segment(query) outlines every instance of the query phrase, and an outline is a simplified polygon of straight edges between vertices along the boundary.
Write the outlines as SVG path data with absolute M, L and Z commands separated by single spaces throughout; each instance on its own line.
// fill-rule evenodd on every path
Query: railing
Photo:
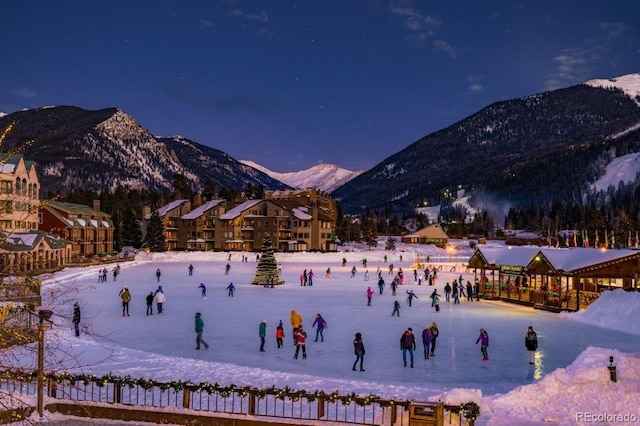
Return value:
M 168 407 L 188 409 L 197 411 L 314 421 L 339 422 L 352 424 L 400 426 L 410 425 L 408 413 L 412 400 L 382 399 L 374 395 L 358 396 L 354 394 L 340 395 L 337 391 L 333 393 L 298 391 L 287 388 L 267 388 L 259 389 L 248 386 L 223 386 L 219 384 L 179 382 L 158 382 L 141 378 L 119 377 L 110 374 L 100 377 L 93 375 L 78 375 L 49 373 L 45 375 L 44 392 L 48 397 L 86 403 L 104 403 L 143 407 Z M 37 391 L 37 372 L 11 371 L 0 372 L 0 392 L 23 395 L 35 395 Z M 466 423 L 472 425 L 479 412 L 475 403 L 471 402 L 457 406 L 443 405 L 449 416 L 448 425 L 457 418 L 457 424 L 461 425 L 465 416 Z

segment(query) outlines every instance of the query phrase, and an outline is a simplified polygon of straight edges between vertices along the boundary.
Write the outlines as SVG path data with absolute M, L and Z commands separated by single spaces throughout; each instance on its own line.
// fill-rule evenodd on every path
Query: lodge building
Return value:
M 474 273 L 474 279 L 478 281 L 480 295 L 485 298 L 512 302 L 552 311 L 575 311 L 585 308 L 596 299 L 603 290 L 623 289 L 629 291 L 639 291 L 638 281 L 640 277 L 640 250 L 608 250 L 592 248 L 552 248 L 530 247 L 509 247 L 493 248 L 485 247 L 477 249 L 470 258 L 468 266 Z

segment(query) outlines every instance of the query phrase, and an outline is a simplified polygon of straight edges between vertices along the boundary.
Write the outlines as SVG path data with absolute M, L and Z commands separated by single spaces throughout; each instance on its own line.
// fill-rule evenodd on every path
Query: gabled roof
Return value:
M 76 214 L 80 214 L 88 218 L 91 216 L 104 216 L 110 219 L 111 215 L 101 211 L 96 210 L 91 207 L 86 205 L 52 200 L 53 201 L 46 201 L 43 205 L 44 208 L 49 207 L 68 213 Z
M 219 217 L 222 220 L 227 220 L 234 219 L 240 216 L 242 212 L 264 201 L 265 200 L 258 199 L 254 200 L 249 200 L 244 202 L 228 211 Z
M 640 251 L 632 250 L 602 250 L 594 248 L 544 248 L 533 246 L 518 247 L 512 246 L 498 248 L 494 247 L 477 248 L 470 260 L 469 264 L 482 264 L 495 267 L 502 266 L 519 266 L 530 269 L 534 263 L 543 262 L 553 271 L 574 272 L 584 269 L 591 269 L 603 264 L 636 258 L 640 258 Z
M 41 207 L 49 212 L 59 221 L 70 227 L 80 227 L 84 228 L 90 226 L 97 228 L 108 228 L 112 226 L 111 215 L 103 212 L 92 209 L 85 205 L 55 201 L 49 201 Z M 82 215 L 84 217 L 72 219 L 66 217 L 60 212 L 65 212 L 68 214 Z M 90 216 L 105 216 L 107 220 L 92 218 Z
M 181 219 L 195 219 L 203 215 L 206 211 L 211 209 L 225 202 L 225 200 L 212 200 L 205 203 L 197 208 L 192 210 L 188 213 L 182 216 L 181 215 Z
M 168 212 L 184 204 L 189 202 L 189 200 L 187 199 L 180 199 L 171 202 L 157 209 L 157 212 L 160 217 L 164 217 L 167 213 Z M 151 214 L 147 214 L 144 218 L 149 221 Z
M 5 173 L 10 174 L 14 173 L 18 165 L 23 158 L 22 154 L 13 154 L 9 155 L 9 154 L 4 153 L 0 155 L 0 173 Z
M 576 248 L 543 248 L 539 250 L 540 252 L 557 271 L 574 271 L 617 260 L 630 257 L 640 257 L 640 252 L 636 250 L 617 249 L 613 250 L 604 250 L 593 248 L 585 248 L 580 247 Z
M 449 237 L 439 224 L 433 224 L 426 227 L 422 228 L 418 230 L 413 234 L 411 236 L 417 235 L 424 238 L 448 239 Z
M 29 251 L 34 249 L 42 240 L 52 248 L 62 248 L 69 244 L 73 244 L 70 240 L 63 239 L 39 230 L 33 230 L 29 232 L 19 233 L 2 233 L 2 248 L 11 251 Z

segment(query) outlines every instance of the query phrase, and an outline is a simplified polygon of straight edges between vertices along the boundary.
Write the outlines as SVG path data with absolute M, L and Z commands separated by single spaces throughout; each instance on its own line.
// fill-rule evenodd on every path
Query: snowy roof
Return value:
M 215 207 L 220 204 L 224 203 L 224 200 L 211 200 L 196 208 L 192 210 L 188 213 L 182 216 L 181 215 L 181 219 L 195 219 L 201 216 L 208 210 Z
M 313 218 L 314 217 L 304 212 L 300 209 L 298 208 L 294 208 L 292 211 L 293 215 L 298 219 L 303 220 L 312 220 Z
M 164 206 L 160 207 L 157 211 L 158 215 L 161 217 L 165 216 L 168 212 L 190 201 L 186 199 L 180 199 L 171 202 Z M 147 220 L 151 218 L 151 214 L 149 214 L 145 216 L 146 221 Z
M 249 200 L 244 202 L 228 211 L 219 217 L 220 219 L 225 220 L 233 219 L 237 217 L 244 211 L 258 204 L 264 200 Z
M 556 270 L 569 271 L 577 270 L 585 267 L 631 256 L 639 256 L 640 252 L 633 250 L 604 250 L 592 248 L 561 248 L 529 246 L 521 247 L 509 246 L 507 247 L 493 247 L 479 248 L 478 251 L 490 265 L 528 266 L 538 254 L 542 254 Z
M 608 262 L 613 260 L 620 259 L 631 256 L 636 256 L 640 255 L 640 251 L 623 249 L 617 250 L 605 250 L 593 248 L 543 248 L 539 250 L 557 270 L 572 271 L 593 265 Z

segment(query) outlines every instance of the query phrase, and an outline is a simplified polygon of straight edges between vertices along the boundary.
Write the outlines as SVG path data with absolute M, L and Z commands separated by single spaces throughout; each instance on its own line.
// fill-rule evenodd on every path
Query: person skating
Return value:
M 81 320 L 81 313 L 79 305 L 76 301 L 74 304 L 74 308 L 72 320 L 76 337 L 79 337 L 80 335 L 79 325 Z
M 204 283 L 200 283 L 199 287 L 201 290 L 201 296 L 206 299 L 207 295 L 206 294 L 206 285 Z
M 129 316 L 129 303 L 131 299 L 131 295 L 126 285 L 121 290 L 119 294 L 121 298 L 122 302 L 122 316 Z
M 262 320 L 259 326 L 259 335 L 261 342 L 260 348 L 260 352 L 265 352 L 264 345 L 265 345 L 266 331 L 266 324 L 267 326 L 266 320 Z
M 356 268 L 357 267 L 353 266 L 351 272 L 351 278 L 354 278 L 355 277 L 357 270 L 356 272 Z
M 301 324 L 295 332 L 294 337 L 296 348 L 294 359 L 297 359 L 300 349 L 302 349 L 302 358 L 306 360 L 306 339 L 307 335 L 303 328 Z
M 194 268 L 192 264 L 190 264 L 188 268 L 188 275 L 191 276 L 193 275 L 193 272 Z
M 424 358 L 429 360 L 430 356 L 430 346 L 432 339 L 432 334 L 430 326 L 428 326 L 423 330 L 422 334 L 422 338 L 424 353 Z
M 431 349 L 430 356 L 434 358 L 435 354 L 436 342 L 439 335 L 439 330 L 437 325 L 436 322 L 432 322 L 431 329 Z
M 324 341 L 323 336 L 323 331 L 327 324 L 324 318 L 318 313 L 312 325 L 313 328 L 317 325 L 315 341 L 316 343 L 318 340 L 318 338 L 320 338 L 322 343 Z
M 412 328 L 408 328 L 402 335 L 400 341 L 400 345 L 402 352 L 403 360 L 405 368 L 407 365 L 407 360 L 406 355 L 408 351 L 410 358 L 410 365 L 412 369 L 414 366 L 414 351 L 416 347 L 414 334 L 412 332 Z
M 361 333 L 356 333 L 355 338 L 353 342 L 354 348 L 354 352 L 356 356 L 356 359 L 351 370 L 356 371 L 356 366 L 359 360 L 360 364 L 360 371 L 365 371 L 363 367 L 363 359 L 365 352 L 364 344 L 363 343 Z
M 452 290 L 452 288 L 448 281 L 444 288 L 445 295 L 445 299 L 446 303 L 449 303 Z
M 280 320 L 278 325 L 276 329 L 275 336 L 276 338 L 277 348 L 281 348 L 283 345 L 283 339 L 285 335 L 282 321 Z
M 146 297 L 146 307 L 147 307 L 146 311 L 146 315 L 153 315 L 153 308 L 154 294 L 152 290 Z
M 459 288 L 457 282 L 454 280 L 453 284 L 452 295 L 454 302 L 452 303 L 456 304 L 459 304 Z
M 384 280 L 380 274 L 379 277 L 378 282 L 379 294 L 382 295 L 383 293 L 383 292 L 385 284 Z
M 156 270 L 156 274 L 157 282 L 160 282 L 161 275 L 161 271 L 159 268 Z
M 400 315 L 400 304 L 397 300 L 395 301 L 394 302 L 394 308 L 392 313 L 391 316 L 393 316 L 397 314 L 398 318 Z
M 529 354 L 529 364 L 535 364 L 535 351 L 537 350 L 538 344 L 537 333 L 533 330 L 532 326 L 529 326 L 525 336 L 525 346 Z
M 230 264 L 228 262 L 225 267 L 225 275 L 228 275 L 231 268 Z
M 201 313 L 197 312 L 195 315 L 195 321 L 196 343 L 196 350 L 200 350 L 201 344 L 207 349 L 208 349 L 209 345 L 202 339 L 202 335 L 204 326 L 204 323 L 201 317 Z
M 157 307 L 157 313 L 162 315 L 163 311 L 163 306 L 166 301 L 166 297 L 163 290 L 161 284 L 155 292 L 154 295 Z
M 436 312 L 439 312 L 440 309 L 439 304 L 439 296 L 436 289 L 435 288 L 430 297 L 432 301 L 432 306 L 435 307 Z
M 412 302 L 413 298 L 418 299 L 417 295 L 412 291 L 414 290 L 407 290 L 406 293 L 408 294 L 407 299 L 408 297 L 408 302 L 410 308 L 412 306 Z
M 481 328 L 480 333 L 476 341 L 476 344 L 481 343 L 481 350 L 483 357 L 483 361 L 487 361 L 489 359 L 487 349 L 489 345 L 489 338 L 488 334 L 485 329 Z
M 370 286 L 369 288 L 368 286 L 366 293 L 367 295 L 367 306 L 371 306 L 371 302 L 373 294 L 374 293 Z
M 467 281 L 466 287 L 467 295 L 467 300 L 469 301 L 473 301 L 473 287 L 470 281 Z
M 292 327 L 292 335 L 294 344 L 296 344 L 296 337 L 295 335 L 298 328 L 302 326 L 303 321 L 303 317 L 298 313 L 297 313 L 295 309 L 292 309 L 290 315 L 290 323 Z
M 234 297 L 234 294 L 235 288 L 233 284 L 234 283 L 230 283 L 226 288 L 226 289 L 228 292 L 228 296 L 230 297 Z

